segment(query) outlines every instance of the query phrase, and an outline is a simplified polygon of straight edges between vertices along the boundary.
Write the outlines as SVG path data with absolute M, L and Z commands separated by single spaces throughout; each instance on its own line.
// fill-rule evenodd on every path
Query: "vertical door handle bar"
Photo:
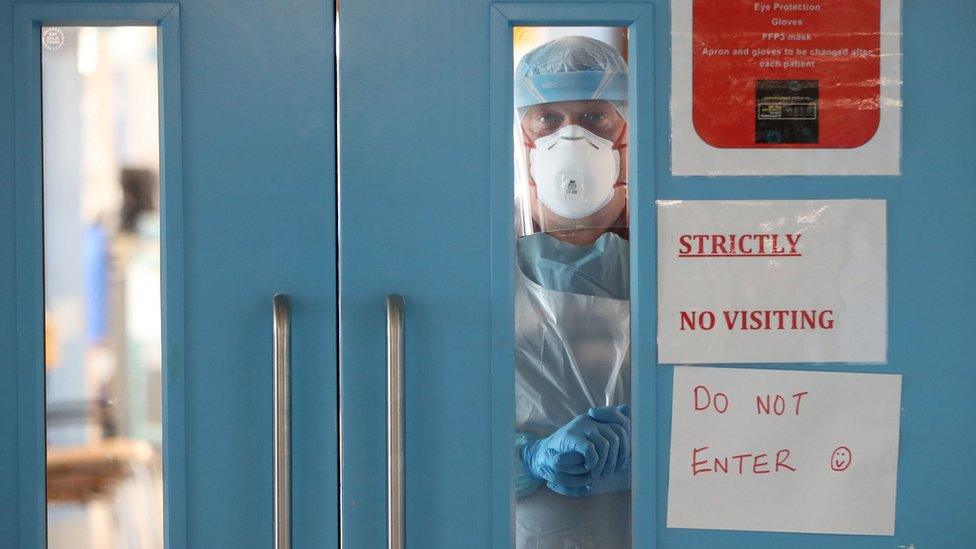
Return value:
M 273 295 L 273 377 L 274 439 L 273 443 L 274 463 L 274 549 L 291 549 L 291 505 L 290 496 L 291 474 L 290 403 L 290 302 L 287 296 L 281 293 Z
M 386 299 L 387 319 L 387 387 L 388 483 L 387 503 L 388 523 L 388 549 L 405 549 L 404 497 L 404 429 L 403 396 L 404 332 L 404 300 L 399 294 L 390 294 Z

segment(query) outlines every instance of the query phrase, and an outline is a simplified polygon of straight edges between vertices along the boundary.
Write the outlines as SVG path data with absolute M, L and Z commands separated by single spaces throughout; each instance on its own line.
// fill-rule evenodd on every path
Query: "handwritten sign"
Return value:
M 901 375 L 688 367 L 675 367 L 667 527 L 819 533 L 893 535 L 898 454 Z
M 885 201 L 879 200 L 828 200 L 820 201 L 662 201 L 658 202 L 659 315 L 658 320 L 659 362 L 666 364 L 791 362 L 885 362 L 887 325 Z

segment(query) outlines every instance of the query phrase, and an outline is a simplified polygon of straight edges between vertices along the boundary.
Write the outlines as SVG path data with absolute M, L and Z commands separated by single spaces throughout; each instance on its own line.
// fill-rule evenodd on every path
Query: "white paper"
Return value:
M 686 367 L 676 367 L 674 373 L 670 473 L 667 527 L 872 535 L 893 535 L 898 455 L 901 375 Z M 769 413 L 757 406 L 757 396 L 763 404 L 769 398 Z M 728 474 L 721 469 L 727 458 Z
M 658 327 L 659 363 L 666 364 L 803 362 L 845 362 L 878 363 L 887 360 L 886 209 L 884 200 L 824 200 L 818 201 L 658 201 L 658 242 L 659 296 Z
M 692 120 L 692 0 L 672 0 L 671 5 L 672 32 L 671 107 L 671 168 L 674 176 L 712 175 L 900 175 L 901 133 L 901 0 L 882 0 L 880 87 L 881 98 L 879 127 L 873 138 L 863 146 L 847 149 L 747 149 L 713 147 L 699 137 Z

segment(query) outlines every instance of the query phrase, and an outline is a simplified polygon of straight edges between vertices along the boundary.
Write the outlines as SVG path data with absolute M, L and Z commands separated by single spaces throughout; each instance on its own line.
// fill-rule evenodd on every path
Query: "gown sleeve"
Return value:
M 525 469 L 521 458 L 523 449 L 532 439 L 526 435 L 521 433 L 516 433 L 514 458 L 516 461 L 516 470 L 515 489 L 516 497 L 519 498 L 526 496 L 532 493 L 541 486 L 543 482 L 532 477 L 528 473 Z

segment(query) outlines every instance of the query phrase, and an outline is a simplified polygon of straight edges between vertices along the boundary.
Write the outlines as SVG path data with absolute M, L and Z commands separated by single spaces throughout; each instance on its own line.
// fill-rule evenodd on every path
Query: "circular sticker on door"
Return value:
M 41 36 L 42 45 L 49 50 L 56 50 L 63 46 L 65 40 L 65 36 L 62 30 L 57 27 L 47 27 L 42 29 Z

